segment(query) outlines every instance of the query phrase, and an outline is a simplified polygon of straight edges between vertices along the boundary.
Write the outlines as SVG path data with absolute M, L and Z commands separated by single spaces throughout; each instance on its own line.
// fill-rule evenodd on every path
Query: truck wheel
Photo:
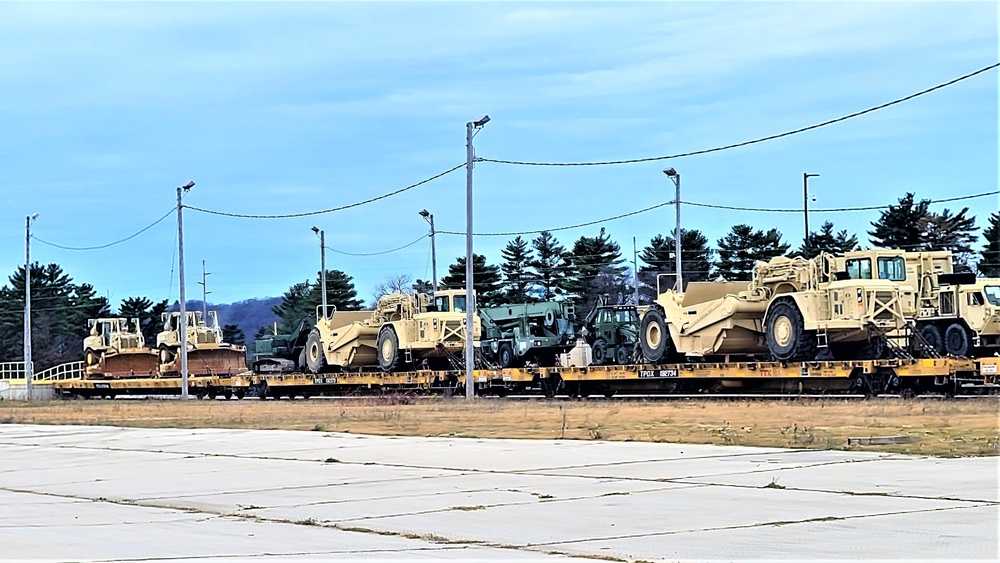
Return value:
M 804 318 L 795 303 L 789 300 L 783 300 L 772 304 L 767 314 L 765 322 L 765 329 L 768 347 L 772 355 L 777 360 L 782 361 L 813 360 L 816 354 L 816 339 L 814 334 L 809 334 L 804 328 Z
M 968 332 L 965 327 L 958 323 L 953 323 L 946 329 L 944 341 L 946 352 L 950 355 L 960 357 L 968 357 L 970 350 L 970 340 Z
M 657 309 L 650 309 L 643 315 L 640 325 L 640 345 L 644 356 L 650 363 L 658 363 L 672 360 L 677 352 L 666 325 L 663 312 Z
M 498 363 L 501 368 L 510 368 L 514 362 L 514 353 L 510 344 L 505 342 L 499 345 L 497 353 L 497 359 Z
M 601 365 L 607 363 L 608 359 L 607 354 L 607 345 L 604 339 L 599 338 L 592 344 L 592 357 L 594 365 Z
M 397 370 L 401 362 L 398 338 L 392 326 L 384 326 L 379 333 L 377 341 L 377 346 L 379 365 L 383 371 L 390 372 Z
M 919 334 L 924 343 L 938 355 L 942 355 L 944 351 L 944 341 L 940 329 L 934 325 L 929 324 L 920 328 Z
M 615 354 L 615 359 L 617 364 L 622 365 L 626 365 L 630 363 L 630 355 L 628 351 L 625 346 L 619 346 Z
M 306 366 L 311 373 L 319 373 L 323 371 L 327 365 L 322 343 L 322 339 L 318 330 L 312 330 L 308 336 L 305 349 L 305 354 Z

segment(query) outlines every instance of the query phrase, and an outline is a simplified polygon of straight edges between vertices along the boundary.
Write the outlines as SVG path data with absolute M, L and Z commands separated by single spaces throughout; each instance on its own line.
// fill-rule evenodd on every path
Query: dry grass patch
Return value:
M 878 400 L 864 401 L 837 399 L 782 401 L 677 401 L 653 402 L 585 401 L 512 401 L 481 399 L 471 402 L 433 398 L 409 401 L 389 397 L 328 401 L 189 401 L 163 400 L 61 401 L 41 403 L 0 403 L 0 421 L 11 423 L 107 425 L 146 427 L 279 429 L 361 433 L 382 435 L 635 441 L 832 449 L 848 449 L 847 439 L 883 436 L 909 436 L 913 443 L 854 447 L 860 449 L 919 454 L 952 456 L 1000 454 L 1000 402 L 990 399 L 942 401 L 922 400 Z

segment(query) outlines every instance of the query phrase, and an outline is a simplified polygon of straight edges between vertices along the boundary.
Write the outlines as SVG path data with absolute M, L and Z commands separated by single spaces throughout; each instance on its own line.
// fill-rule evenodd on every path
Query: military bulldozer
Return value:
M 606 298 L 602 298 L 584 320 L 583 324 L 586 332 L 586 339 L 592 350 L 592 361 L 594 365 L 614 364 L 625 365 L 633 362 L 638 342 L 639 322 L 639 314 L 636 305 L 609 305 Z
M 155 377 L 158 372 L 157 353 L 146 347 L 141 331 L 139 319 L 113 318 L 89 319 L 90 334 L 83 340 L 85 376 L 96 378 Z
M 449 358 L 461 353 L 465 346 L 466 318 L 465 290 L 445 290 L 437 292 L 433 304 L 426 294 L 390 294 L 380 298 L 374 311 L 361 312 L 335 311 L 330 316 L 318 311 L 315 326 L 309 334 L 306 344 L 305 359 L 308 370 L 314 373 L 377 366 L 386 372 L 400 371 L 413 367 L 421 367 L 425 359 L 428 367 L 448 368 L 450 364 Z M 478 317 L 474 316 L 474 339 L 479 337 L 481 324 Z
M 479 343 L 480 350 L 487 359 L 502 368 L 512 367 L 530 362 L 543 366 L 553 366 L 557 356 L 573 347 L 575 338 L 574 328 L 575 310 L 571 302 L 548 301 L 536 303 L 509 304 L 477 309 L 482 323 L 482 337 Z
M 883 356 L 889 346 L 886 334 L 897 336 L 915 315 L 913 288 L 892 279 L 867 279 L 842 269 L 850 260 L 873 259 L 877 251 L 855 251 L 840 257 L 824 253 L 812 259 L 778 257 L 755 265 L 750 282 L 690 282 L 684 292 L 669 290 L 661 293 L 642 319 L 640 327 L 640 342 L 645 358 L 654 363 L 719 358 L 725 361 L 734 356 L 752 359 L 769 357 L 779 361 L 813 360 L 824 357 L 842 359 L 854 358 L 873 359 Z
M 186 311 L 188 374 L 193 375 L 214 375 L 243 373 L 247 371 L 245 347 L 224 342 L 216 311 L 208 311 L 207 321 L 201 311 Z M 180 312 L 171 312 L 162 314 L 163 329 L 157 336 L 157 352 L 159 356 L 159 370 L 161 376 L 176 376 L 180 374 Z

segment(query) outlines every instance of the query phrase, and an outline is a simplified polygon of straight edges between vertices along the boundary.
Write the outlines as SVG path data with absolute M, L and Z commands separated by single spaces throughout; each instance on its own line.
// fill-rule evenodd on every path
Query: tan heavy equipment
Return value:
M 428 367 L 448 368 L 448 356 L 460 355 L 465 345 L 465 290 L 443 290 L 437 292 L 433 305 L 426 294 L 389 294 L 379 299 L 375 310 L 362 312 L 334 311 L 332 315 L 324 315 L 317 309 L 316 323 L 307 340 L 305 354 L 307 368 L 314 373 L 375 366 L 389 372 L 420 367 L 421 360 L 428 359 Z M 474 316 L 474 339 L 480 338 L 481 325 L 478 316 Z
M 661 293 L 642 319 L 640 329 L 640 344 L 647 359 L 653 363 L 716 358 L 727 360 L 730 356 L 771 358 L 782 361 L 813 360 L 820 357 L 857 358 L 878 358 L 885 352 L 885 333 L 898 334 L 915 315 L 914 289 L 896 281 L 881 279 L 854 279 L 839 267 L 839 257 L 824 253 L 812 259 L 779 257 L 755 264 L 752 282 L 691 282 L 684 293 L 671 290 Z M 858 251 L 845 254 L 846 259 L 876 258 L 873 251 Z
M 84 357 L 84 369 L 86 377 L 95 378 L 155 377 L 158 372 L 157 353 L 145 346 L 138 319 L 114 318 L 89 319 L 90 334 L 83 341 Z
M 870 257 L 844 257 L 839 259 L 839 266 L 855 278 L 866 279 L 877 278 L 901 283 L 913 288 L 916 301 L 915 329 L 926 346 L 925 353 L 963 357 L 979 355 L 991 355 L 1000 349 L 1000 278 L 977 278 L 973 272 L 954 272 L 953 254 L 948 251 L 905 252 L 897 250 L 873 250 Z
M 215 375 L 243 373 L 247 371 L 245 347 L 224 342 L 216 311 L 208 311 L 208 320 L 205 319 L 201 311 L 186 311 L 187 328 L 188 370 L 189 375 Z M 160 376 L 178 376 L 180 372 L 180 312 L 163 313 L 163 330 L 157 336 L 157 349 L 159 357 Z

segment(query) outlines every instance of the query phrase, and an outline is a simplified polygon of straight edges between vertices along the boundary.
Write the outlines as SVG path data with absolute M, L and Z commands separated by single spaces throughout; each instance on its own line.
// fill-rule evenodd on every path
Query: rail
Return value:
M 45 381 L 59 381 L 69 379 L 81 379 L 83 376 L 84 361 L 76 361 L 57 365 L 42 371 L 34 375 L 33 379 Z

